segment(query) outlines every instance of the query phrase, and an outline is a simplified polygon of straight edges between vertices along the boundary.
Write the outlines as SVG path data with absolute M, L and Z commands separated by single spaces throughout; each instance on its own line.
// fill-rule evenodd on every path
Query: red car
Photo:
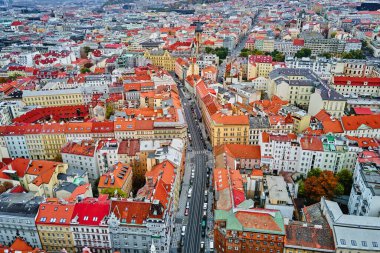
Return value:
M 187 216 L 188 216 L 189 212 L 189 208 L 186 208 L 185 211 L 184 215 Z

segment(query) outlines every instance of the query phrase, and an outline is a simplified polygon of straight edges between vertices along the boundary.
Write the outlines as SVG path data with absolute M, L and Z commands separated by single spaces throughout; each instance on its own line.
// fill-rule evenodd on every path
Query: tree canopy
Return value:
M 120 189 L 118 188 L 104 188 L 106 189 L 102 189 L 101 192 L 102 194 L 106 194 L 110 196 L 108 197 L 120 197 L 124 198 L 127 197 L 127 193 L 126 193 Z
M 352 50 L 349 52 L 345 52 L 342 54 L 342 58 L 345 59 L 364 59 L 366 58 L 362 51 L 363 50 Z
M 300 197 L 304 197 L 307 203 L 311 204 L 319 202 L 322 196 L 323 196 L 329 199 L 334 198 L 332 197 L 343 195 L 345 189 L 343 185 L 339 181 L 337 176 L 335 176 L 333 172 L 327 170 L 323 171 L 319 169 L 312 169 L 308 174 L 307 178 L 302 182 L 300 184 L 299 189 L 299 193 Z
M 210 47 L 206 47 L 205 50 L 206 53 L 209 54 L 216 54 L 218 56 L 220 60 L 225 60 L 228 55 L 228 48 L 222 47 L 212 48 Z
M 299 58 L 306 57 L 310 57 L 312 52 L 311 49 L 307 48 L 304 48 L 300 49 L 300 50 L 296 52 L 295 57 Z

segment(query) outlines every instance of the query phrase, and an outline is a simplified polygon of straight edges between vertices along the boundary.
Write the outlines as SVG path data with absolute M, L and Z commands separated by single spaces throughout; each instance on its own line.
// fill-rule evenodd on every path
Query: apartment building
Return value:
M 74 203 L 61 203 L 56 199 L 50 199 L 52 200 L 40 204 L 38 214 L 36 218 L 36 224 L 39 236 L 41 240 L 42 247 L 49 252 L 59 252 L 63 249 L 70 253 L 76 253 L 73 234 L 71 231 L 70 226 L 71 220 L 75 205 Z
M 108 219 L 110 208 L 110 200 L 107 200 L 107 196 L 102 195 L 98 198 L 86 198 L 80 202 L 75 204 L 70 221 L 70 229 L 73 236 L 75 252 L 81 253 L 84 247 L 85 247 L 91 250 L 91 252 L 104 253 L 110 253 L 112 248 L 108 224 Z
M 71 168 L 85 172 L 87 172 L 90 180 L 95 180 L 100 177 L 100 173 L 97 164 L 97 160 L 95 151 L 96 145 L 94 141 L 90 140 L 83 140 L 79 142 L 68 142 L 61 148 L 62 160 L 63 162 L 68 164 L 69 168 Z
M 285 64 L 280 62 L 274 62 L 271 56 L 257 55 L 252 55 L 248 57 L 248 61 L 247 80 L 249 80 L 254 79 L 258 77 L 263 77 L 268 78 L 270 72 L 275 68 L 285 67 Z
M 317 56 L 324 53 L 341 53 L 344 51 L 345 47 L 345 43 L 346 42 L 335 39 L 314 38 L 305 38 L 304 47 L 307 48 L 311 49 L 312 53 L 313 56 Z
M 151 61 L 153 65 L 162 67 L 166 70 L 169 71 L 175 71 L 175 67 L 176 57 L 173 57 L 168 51 L 158 50 L 152 50 L 150 51 L 145 51 L 144 56 L 147 59 Z
M 371 151 L 367 150 L 359 154 L 358 162 L 356 165 L 353 175 L 353 183 L 350 196 L 349 203 L 348 202 L 349 212 L 351 215 L 366 216 L 379 217 L 380 213 L 380 174 L 379 176 L 380 166 L 376 161 L 380 158 L 379 154 L 375 151 Z
M 364 97 L 380 97 L 380 77 L 364 77 L 342 76 L 334 76 L 332 79 L 332 86 L 336 91 L 345 96 L 355 96 L 355 97 L 359 96 Z
M 285 228 L 281 211 L 275 210 L 248 208 L 244 209 L 238 208 L 227 211 L 223 210 L 215 210 L 215 219 L 214 234 L 215 252 L 224 252 L 228 253 L 237 252 L 267 252 L 280 253 L 284 251 L 285 235 Z
M 125 193 L 128 197 L 132 190 L 132 174 L 133 176 L 132 168 L 130 165 L 119 162 L 118 163 L 109 168 L 107 172 L 103 173 L 102 174 L 99 179 L 98 187 L 98 191 L 101 193 L 103 189 L 118 189 Z
M 34 105 L 48 107 L 56 106 L 79 105 L 83 105 L 84 101 L 83 88 L 74 88 L 76 89 L 71 89 L 49 90 L 42 90 L 38 91 L 34 90 L 27 90 L 23 91 L 22 101 L 27 105 Z
M 30 192 L 31 193 L 4 193 L 0 195 L 0 243 L 3 245 L 10 245 L 17 237 L 21 237 L 30 245 L 35 248 L 42 248 L 41 243 L 35 223 L 35 219 L 38 212 L 39 206 L 43 200 L 43 198 L 34 196 L 34 193 Z

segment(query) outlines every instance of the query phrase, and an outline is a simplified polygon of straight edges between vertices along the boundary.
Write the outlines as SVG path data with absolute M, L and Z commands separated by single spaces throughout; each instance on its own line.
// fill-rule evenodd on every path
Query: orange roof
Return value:
M 33 175 L 37 177 L 31 182 L 34 184 L 39 187 L 42 184 L 48 184 L 50 181 L 57 167 L 60 163 L 50 161 L 38 160 L 32 160 L 32 161 L 29 165 L 28 170 L 27 168 L 26 174 Z
M 109 188 L 122 189 L 128 179 L 132 179 L 128 176 L 132 173 L 132 168 L 127 164 L 119 162 L 119 163 L 114 166 L 113 171 L 107 172 L 108 173 L 102 175 L 99 180 L 98 188 Z
M 118 219 L 120 219 L 121 223 L 129 223 L 138 224 L 142 224 L 150 217 L 151 203 L 147 202 L 142 202 L 122 200 L 111 201 L 111 212 L 113 212 Z
M 347 116 L 343 116 L 341 119 L 345 130 L 348 131 L 353 130 L 357 130 L 360 126 L 364 125 L 373 129 L 379 129 L 380 127 L 380 114 L 376 114 L 374 115 L 363 115 Z
M 214 152 L 216 156 L 217 155 L 224 153 L 234 158 L 249 159 L 260 159 L 261 157 L 260 146 L 258 145 L 254 145 L 234 144 L 225 144 L 217 147 L 216 147 Z
M 74 203 L 69 203 L 65 204 L 61 203 L 56 199 L 48 199 L 46 203 L 44 203 L 40 204 L 40 206 L 38 214 L 36 218 L 36 224 L 39 225 L 46 225 L 53 226 L 51 225 L 62 226 L 69 226 L 70 224 L 75 205 Z
M 16 238 L 10 247 L 0 245 L 0 253 L 6 253 L 4 252 L 13 253 L 29 253 L 46 252 L 37 248 L 34 248 L 28 244 L 25 240 L 19 237 L 16 237 Z
M 330 120 L 330 116 L 331 117 L 329 113 L 324 109 L 323 109 L 317 113 L 314 117 L 319 121 L 322 122 L 328 120 Z
M 324 133 L 342 133 L 344 132 L 340 121 L 335 119 L 333 120 L 328 120 L 322 121 L 322 124 Z
M 346 136 L 349 140 L 357 142 L 358 146 L 361 147 L 370 147 L 375 148 L 380 146 L 380 144 L 375 138 L 363 137 L 358 137 L 346 135 Z
M 220 112 L 217 112 L 211 116 L 212 120 L 217 124 L 230 125 L 249 125 L 249 117 L 246 115 L 226 115 Z
M 301 146 L 303 150 L 319 151 L 323 151 L 323 144 L 321 140 L 321 139 L 316 136 L 306 136 L 302 138 L 301 137 L 300 142 Z

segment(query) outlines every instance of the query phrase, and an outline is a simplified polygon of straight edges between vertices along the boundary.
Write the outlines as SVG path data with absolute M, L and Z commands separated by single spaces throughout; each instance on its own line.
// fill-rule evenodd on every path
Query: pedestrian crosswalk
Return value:
M 206 150 L 196 150 L 198 151 L 193 151 L 194 154 L 207 154 L 208 151 Z

